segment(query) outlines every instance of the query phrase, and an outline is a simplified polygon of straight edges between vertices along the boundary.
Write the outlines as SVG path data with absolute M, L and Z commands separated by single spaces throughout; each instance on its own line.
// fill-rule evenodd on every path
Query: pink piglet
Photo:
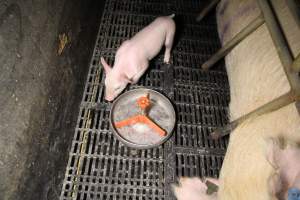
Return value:
M 159 53 L 162 47 L 165 46 L 164 63 L 169 63 L 171 50 L 173 44 L 173 40 L 175 32 L 175 24 L 173 20 L 174 14 L 168 16 L 160 17 L 156 18 L 153 22 L 144 28 L 131 38 L 131 39 L 124 41 L 117 51 L 116 54 L 113 68 L 107 64 L 103 57 L 101 57 L 101 63 L 103 66 L 106 74 L 105 83 L 105 99 L 109 101 L 113 101 L 126 87 L 128 83 L 136 83 L 148 68 L 150 60 Z

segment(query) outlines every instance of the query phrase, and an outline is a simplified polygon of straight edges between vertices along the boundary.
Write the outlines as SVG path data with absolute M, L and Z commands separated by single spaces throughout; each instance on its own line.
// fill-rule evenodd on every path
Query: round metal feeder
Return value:
M 114 134 L 121 142 L 130 147 L 141 149 L 153 148 L 162 144 L 170 137 L 174 128 L 176 120 L 175 110 L 171 102 L 165 96 L 158 92 L 150 89 L 138 88 L 124 93 L 117 98 L 112 105 L 110 115 L 110 122 L 111 128 Z

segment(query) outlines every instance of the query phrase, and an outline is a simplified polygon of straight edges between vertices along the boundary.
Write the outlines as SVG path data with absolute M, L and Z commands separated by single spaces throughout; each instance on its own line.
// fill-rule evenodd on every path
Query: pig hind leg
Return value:
M 287 146 L 282 144 L 279 140 L 271 139 L 268 143 L 268 148 L 267 159 L 274 168 L 276 173 L 269 179 L 269 188 L 270 192 L 276 195 L 277 197 L 282 198 L 287 196 L 287 190 L 292 187 L 296 187 L 296 188 L 300 189 L 300 149 L 298 145 Z
M 169 64 L 171 55 L 171 50 L 173 45 L 174 33 L 175 32 L 170 32 L 172 33 L 168 33 L 166 36 L 165 45 L 164 62 L 165 63 Z

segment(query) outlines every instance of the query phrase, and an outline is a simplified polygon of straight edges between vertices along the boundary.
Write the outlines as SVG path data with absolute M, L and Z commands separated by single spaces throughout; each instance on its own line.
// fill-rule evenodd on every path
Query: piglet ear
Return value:
M 127 82 L 131 84 L 133 83 L 133 80 L 128 78 L 127 76 Z
M 122 81 L 125 81 L 131 84 L 132 83 L 133 83 L 132 79 L 131 79 L 127 76 L 125 74 L 121 76 Z
M 101 57 L 101 63 L 103 66 L 106 74 L 110 72 L 112 68 L 110 67 L 104 59 L 105 58 Z

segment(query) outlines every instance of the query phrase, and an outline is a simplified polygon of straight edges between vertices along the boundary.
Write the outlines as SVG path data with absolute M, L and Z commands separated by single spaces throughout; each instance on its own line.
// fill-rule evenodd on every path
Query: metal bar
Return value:
M 289 10 L 291 13 L 293 18 L 297 24 L 297 25 L 300 29 L 299 23 L 300 25 L 300 13 L 297 9 L 297 6 L 294 0 L 287 0 L 287 5 L 290 9 Z M 274 10 L 274 13 L 278 20 L 279 25 L 282 27 L 282 20 L 279 20 L 280 19 L 280 15 L 279 17 L 278 12 L 282 9 L 278 3 L 278 0 L 271 0 L 272 6 Z M 300 68 L 299 70 L 300 67 L 297 67 L 297 63 L 299 63 L 300 62 L 296 62 L 296 64 L 294 59 L 291 69 L 291 73 L 295 72 L 299 72 Z M 290 51 L 292 59 L 294 57 L 291 51 Z M 287 41 L 286 42 L 287 47 L 289 47 L 289 45 Z M 295 84 L 299 84 L 299 81 L 298 83 Z M 284 33 L 283 34 L 284 36 Z
M 296 72 L 300 72 L 300 52 L 297 57 L 295 59 L 292 65 L 292 69 Z
M 267 0 L 257 0 L 257 1 L 262 13 L 265 20 L 265 23 L 270 33 L 270 35 L 273 41 L 276 48 L 277 52 L 286 74 L 291 87 L 291 90 L 297 94 L 300 94 L 300 85 L 299 78 L 297 73 L 293 72 L 292 68 L 293 60 L 292 54 L 288 46 L 288 44 L 282 31 L 280 28 L 280 24 L 279 24 L 273 11 Z M 276 3 L 275 3 L 271 0 L 272 5 L 275 9 L 276 7 Z M 279 9 L 278 7 L 275 11 Z
M 217 52 L 207 61 L 202 65 L 202 69 L 206 70 L 208 69 L 221 59 L 224 57 L 237 45 L 245 38 L 253 32 L 264 23 L 264 19 L 262 15 L 260 15 L 255 19 L 247 26 L 234 37 Z
M 211 0 L 207 6 L 201 11 L 201 13 L 197 16 L 196 21 L 199 22 L 215 7 L 219 2 L 221 0 Z
M 241 117 L 222 128 L 216 129 L 212 134 L 211 132 L 211 137 L 215 139 L 219 138 L 228 134 L 235 128 L 244 121 L 249 118 L 254 117 L 277 110 L 295 101 L 300 101 L 300 83 L 298 73 L 300 66 L 300 61 L 299 54 L 294 62 L 293 59 L 292 54 L 288 46 L 288 44 L 278 22 L 275 15 L 278 17 L 276 10 L 280 9 L 273 0 L 271 0 L 272 5 L 274 10 L 275 10 L 275 14 L 269 4 L 268 0 L 257 0 L 258 4 L 260 8 L 267 27 L 270 33 L 272 39 L 276 48 L 278 55 L 282 64 L 291 88 L 290 92 L 283 95 L 245 115 Z
M 213 139 L 217 139 L 226 135 L 230 134 L 231 131 L 247 119 L 254 117 L 260 116 L 260 115 L 275 111 L 297 100 L 300 100 L 300 95 L 296 96 L 293 92 L 289 92 L 269 102 L 249 113 L 237 119 L 225 126 L 217 129 L 213 132 L 212 131 L 211 136 Z
M 220 138 L 230 134 L 232 131 L 233 130 L 238 126 L 238 123 L 235 121 L 234 121 L 230 123 L 224 126 L 225 127 L 218 128 L 212 132 L 210 134 L 211 138 L 215 140 L 219 139 Z
M 288 7 L 291 13 L 292 14 L 295 21 L 297 24 L 299 28 L 300 26 L 300 18 L 299 5 L 298 7 L 295 1 L 296 0 L 286 0 Z

